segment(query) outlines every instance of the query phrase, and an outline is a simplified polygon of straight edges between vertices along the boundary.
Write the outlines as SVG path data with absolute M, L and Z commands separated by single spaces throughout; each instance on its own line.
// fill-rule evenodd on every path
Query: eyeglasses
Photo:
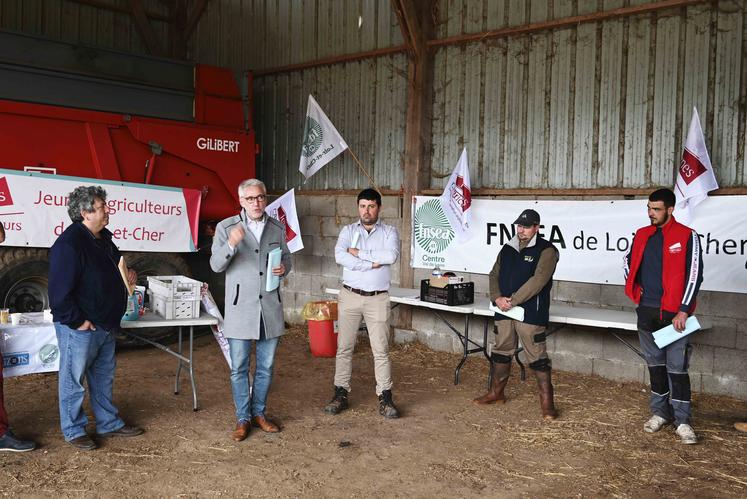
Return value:
M 262 194 L 263 195 L 253 196 L 248 196 L 242 197 L 247 203 L 251 204 L 256 202 L 257 203 L 262 203 L 266 201 L 266 195 Z

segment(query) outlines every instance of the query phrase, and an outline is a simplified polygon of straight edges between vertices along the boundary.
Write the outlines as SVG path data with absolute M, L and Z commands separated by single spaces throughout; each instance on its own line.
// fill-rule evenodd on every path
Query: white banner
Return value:
M 106 189 L 110 220 L 107 227 L 113 234 L 113 240 L 120 250 L 131 251 L 186 252 L 195 251 L 196 245 L 201 194 L 197 190 L 175 188 L 26 172 L 0 169 L 0 221 L 4 226 L 6 234 L 5 246 L 36 247 L 50 247 L 71 222 L 67 210 L 67 196 L 78 186 L 98 185 Z
M 11 377 L 34 373 L 59 371 L 59 350 L 54 326 L 50 323 L 42 323 L 42 313 L 33 313 L 24 315 L 24 319 L 33 318 L 34 322 L 26 325 L 14 326 L 6 325 L 0 326 L 0 352 L 2 352 L 3 372 L 3 377 Z
M 470 181 L 468 161 L 466 148 L 464 148 L 456 166 L 450 177 L 440 198 L 443 209 L 453 229 L 455 230 L 458 240 L 463 242 L 470 238 L 472 234 L 469 229 L 471 220 L 471 196 Z
M 501 248 L 514 234 L 513 222 L 524 209 L 531 208 L 539 212 L 542 221 L 540 234 L 559 248 L 560 259 L 554 276 L 556 280 L 623 285 L 622 259 L 629 247 L 636 230 L 650 223 L 646 208 L 647 200 L 597 201 L 540 201 L 518 200 L 512 201 L 472 199 L 472 231 L 474 235 L 469 241 L 460 244 L 440 205 L 438 197 L 413 197 L 412 267 L 433 269 L 437 264 L 441 269 L 484 274 L 489 273 Z M 701 203 L 690 226 L 698 232 L 701 238 L 704 263 L 704 280 L 701 289 L 728 292 L 747 293 L 747 196 L 712 196 Z
M 291 253 L 296 252 L 304 248 L 297 213 L 295 200 L 294 189 L 291 189 L 267 206 L 265 211 L 271 217 L 276 219 L 284 226 L 286 234 L 286 242 Z
M 347 144 L 313 97 L 309 95 L 299 167 L 299 171 L 303 174 L 306 179 L 310 177 L 347 148 Z

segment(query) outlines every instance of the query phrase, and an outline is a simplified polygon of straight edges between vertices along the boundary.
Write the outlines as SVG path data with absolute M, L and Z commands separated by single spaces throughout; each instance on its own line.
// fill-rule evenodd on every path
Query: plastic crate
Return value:
M 173 300 L 200 300 L 200 291 L 202 284 L 201 282 L 181 275 L 174 275 L 170 276 L 147 276 L 148 285 L 148 289 L 157 295 L 161 295 Z
M 153 293 L 150 289 L 148 291 L 150 306 L 153 311 L 166 319 L 181 319 L 198 318 L 200 314 L 200 300 L 168 300 L 165 296 Z
M 474 303 L 474 282 L 468 282 L 453 284 L 449 284 L 442 288 L 434 287 L 430 286 L 430 279 L 422 279 L 420 289 L 420 301 L 442 304 L 450 306 L 456 306 Z
M 200 314 L 200 304 L 201 300 L 200 291 L 202 282 L 180 275 L 174 276 L 148 276 L 148 294 L 151 309 L 166 319 L 180 319 L 197 318 Z

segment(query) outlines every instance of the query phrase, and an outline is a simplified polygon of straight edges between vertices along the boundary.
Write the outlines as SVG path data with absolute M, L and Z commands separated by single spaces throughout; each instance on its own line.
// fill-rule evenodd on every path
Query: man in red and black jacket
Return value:
M 625 294 L 637 304 L 638 328 L 640 344 L 649 369 L 651 386 L 650 405 L 652 416 L 644 425 L 644 430 L 649 433 L 657 432 L 666 424 L 673 422 L 678 435 L 685 444 L 697 444 L 697 438 L 690 424 L 691 412 L 691 391 L 688 367 L 692 347 L 689 343 L 689 337 L 685 336 L 662 349 L 655 344 L 652 332 L 672 324 L 676 331 L 684 331 L 687 317 L 694 312 L 697 294 L 702 281 L 703 269 L 701 249 L 698 234 L 693 230 L 677 222 L 672 214 L 675 203 L 675 195 L 670 189 L 658 189 L 649 196 L 648 215 L 652 224 L 641 228 L 636 232 L 631 249 L 624 259 L 625 283 Z

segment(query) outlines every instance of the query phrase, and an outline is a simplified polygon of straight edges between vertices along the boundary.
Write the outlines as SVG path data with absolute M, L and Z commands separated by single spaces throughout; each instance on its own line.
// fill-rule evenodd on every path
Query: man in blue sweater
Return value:
M 60 353 L 59 390 L 59 406 L 61 426 L 65 440 L 75 447 L 84 450 L 94 450 L 98 445 L 85 431 L 88 420 L 83 409 L 85 389 L 82 381 L 87 380 L 91 408 L 95 416 L 97 437 L 129 437 L 143 434 L 143 429 L 127 425 L 120 417 L 112 399 L 115 364 L 115 332 L 126 309 L 127 291 L 118 267 L 121 254 L 112 241 L 112 233 L 105 228 L 109 221 L 105 190 L 98 186 L 81 186 L 69 194 L 68 213 L 73 223 L 60 235 L 50 250 L 49 295 Z M 130 281 L 134 283 L 135 276 L 130 274 Z

